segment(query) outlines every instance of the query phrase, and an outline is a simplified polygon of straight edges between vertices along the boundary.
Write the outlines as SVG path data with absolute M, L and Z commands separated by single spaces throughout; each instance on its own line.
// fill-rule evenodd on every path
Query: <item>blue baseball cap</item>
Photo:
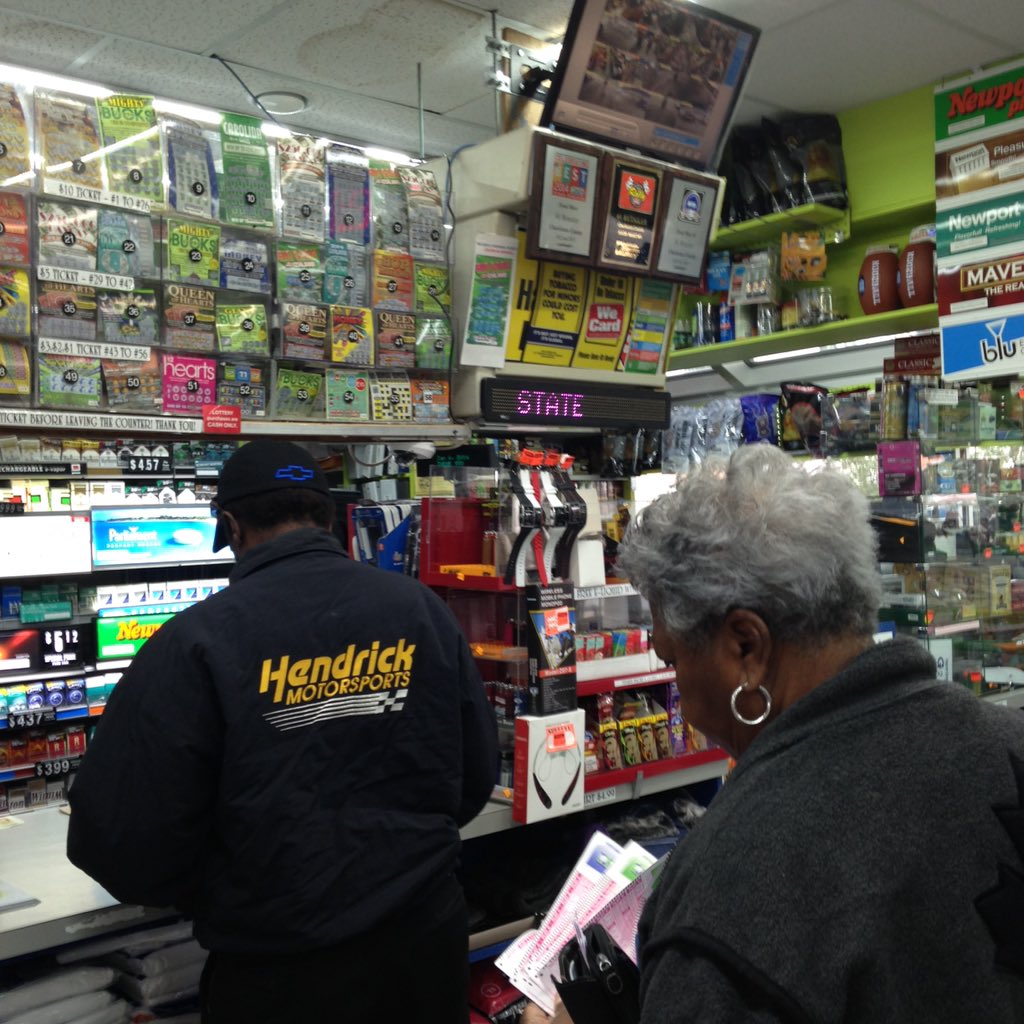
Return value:
M 239 499 L 273 491 L 287 489 L 313 490 L 326 495 L 330 494 L 328 482 L 317 462 L 309 452 L 293 442 L 264 439 L 259 439 L 244 444 L 236 450 L 224 464 L 219 475 L 215 504 L 222 508 Z M 229 538 L 221 520 L 217 525 L 212 549 L 216 552 L 228 544 Z

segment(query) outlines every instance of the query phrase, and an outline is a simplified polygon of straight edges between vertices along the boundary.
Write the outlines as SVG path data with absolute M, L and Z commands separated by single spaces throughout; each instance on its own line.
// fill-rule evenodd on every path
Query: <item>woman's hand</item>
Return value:
M 554 1016 L 549 1016 L 537 1005 L 531 1002 L 527 1006 L 520 1018 L 520 1024 L 574 1024 L 560 1000 L 556 1000 Z

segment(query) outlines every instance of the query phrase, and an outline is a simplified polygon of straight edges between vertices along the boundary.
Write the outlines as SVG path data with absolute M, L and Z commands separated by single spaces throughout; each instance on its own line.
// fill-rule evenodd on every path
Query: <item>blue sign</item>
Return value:
M 93 568 L 97 569 L 146 565 L 171 565 L 230 561 L 232 557 L 229 550 L 213 554 L 212 545 L 217 522 L 206 505 L 155 505 L 93 509 L 92 521 Z
M 991 314 L 974 322 L 942 326 L 942 377 L 951 380 L 983 378 L 1024 373 L 1024 312 L 1006 313 L 1006 307 L 986 311 Z

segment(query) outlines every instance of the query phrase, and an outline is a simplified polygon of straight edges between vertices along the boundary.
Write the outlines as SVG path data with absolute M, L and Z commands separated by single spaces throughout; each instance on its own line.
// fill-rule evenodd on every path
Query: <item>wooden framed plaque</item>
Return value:
M 596 260 L 598 266 L 622 271 L 649 272 L 652 268 L 656 234 L 657 217 L 663 183 L 663 170 L 629 157 L 606 154 L 602 171 L 602 191 L 600 237 Z
M 723 182 L 717 177 L 683 169 L 670 169 L 666 168 L 662 200 L 658 221 L 653 262 L 653 273 L 660 277 L 691 285 L 699 285 L 705 268 L 709 241 L 716 219 Z
M 593 264 L 602 153 L 598 148 L 579 142 L 535 132 L 532 143 L 531 188 L 527 222 L 526 251 L 529 258 Z

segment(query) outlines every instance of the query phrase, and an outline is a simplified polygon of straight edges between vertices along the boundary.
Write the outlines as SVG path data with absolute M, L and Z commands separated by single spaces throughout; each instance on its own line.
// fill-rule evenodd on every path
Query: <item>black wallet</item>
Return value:
M 639 970 L 600 924 L 591 924 L 583 930 L 583 949 L 578 938 L 573 938 L 562 950 L 559 957 L 560 980 L 554 984 L 572 1020 L 588 1024 L 639 1024 Z

